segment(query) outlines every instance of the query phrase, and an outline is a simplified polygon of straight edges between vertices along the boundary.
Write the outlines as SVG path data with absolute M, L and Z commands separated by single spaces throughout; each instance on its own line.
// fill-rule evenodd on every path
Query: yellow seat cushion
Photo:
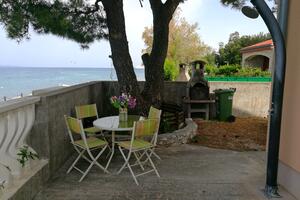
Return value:
M 96 133 L 101 132 L 101 129 L 99 129 L 95 127 L 88 127 L 90 128 L 86 128 L 83 130 L 87 133 Z
M 87 139 L 87 143 L 89 148 L 91 149 L 96 147 L 100 147 L 105 145 L 108 143 L 105 141 L 94 137 L 90 137 L 88 138 Z M 83 148 L 87 148 L 86 147 L 83 140 L 78 140 L 74 142 L 75 144 L 76 145 L 77 145 Z
M 149 148 L 153 146 L 151 143 L 140 139 L 137 139 L 133 141 L 132 149 L 137 150 L 135 149 L 140 149 Z M 118 142 L 117 144 L 122 147 L 126 149 L 130 149 L 131 141 L 121 141 L 123 142 Z

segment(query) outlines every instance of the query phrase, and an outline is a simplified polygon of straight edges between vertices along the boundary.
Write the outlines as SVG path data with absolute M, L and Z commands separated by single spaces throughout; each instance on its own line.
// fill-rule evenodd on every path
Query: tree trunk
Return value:
M 167 53 L 168 47 L 168 37 L 169 33 L 168 24 L 169 24 L 164 18 L 158 19 L 162 16 L 154 16 L 153 35 L 153 45 L 152 50 L 150 55 L 144 54 L 142 57 L 145 68 L 145 77 L 146 81 L 145 86 L 143 92 L 143 96 L 151 103 L 157 105 L 163 100 L 164 80 L 164 64 Z
M 150 55 L 144 54 L 142 57 L 145 68 L 145 76 L 146 80 L 144 89 L 141 95 L 140 92 L 129 51 L 128 43 L 126 34 L 123 7 L 123 0 L 101 0 L 106 13 L 107 25 L 109 32 L 109 40 L 111 48 L 113 62 L 117 75 L 119 84 L 122 91 L 129 92 L 137 97 L 137 100 L 141 111 L 145 113 L 148 109 L 150 105 L 159 105 L 163 99 L 164 79 L 164 64 L 168 48 L 169 23 L 172 18 L 172 16 L 181 0 L 167 0 L 164 4 L 159 0 L 149 0 L 153 14 L 153 25 L 154 33 L 152 50 Z
M 150 103 L 155 105 L 159 105 L 163 99 L 164 83 L 164 64 L 167 54 L 168 49 L 169 25 L 172 16 L 176 9 L 179 4 L 180 0 L 167 0 L 164 4 L 159 0 L 149 0 L 150 2 L 153 15 L 153 37 L 152 50 L 150 54 L 143 54 L 142 58 L 145 68 L 145 75 L 146 81 L 145 86 L 143 92 L 143 97 L 147 99 Z
M 137 96 L 139 99 L 140 93 L 136 76 L 135 74 L 131 57 L 129 53 L 129 49 L 128 44 L 125 27 L 125 22 L 123 8 L 123 0 L 101 0 L 105 11 L 106 12 L 107 24 L 109 32 L 109 40 L 111 48 L 112 57 L 114 68 L 115 68 L 121 92 L 129 92 L 133 95 Z

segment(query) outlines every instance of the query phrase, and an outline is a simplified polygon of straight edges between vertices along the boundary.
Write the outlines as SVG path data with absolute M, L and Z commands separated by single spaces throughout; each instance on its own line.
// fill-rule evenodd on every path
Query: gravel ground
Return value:
M 268 120 L 264 118 L 250 117 L 246 118 L 236 118 L 236 121 L 232 123 L 225 122 L 211 121 L 195 120 L 198 125 L 198 135 L 194 138 L 193 142 L 200 145 L 215 148 L 234 150 L 238 151 L 261 150 L 265 150 L 266 146 L 267 130 L 268 124 Z

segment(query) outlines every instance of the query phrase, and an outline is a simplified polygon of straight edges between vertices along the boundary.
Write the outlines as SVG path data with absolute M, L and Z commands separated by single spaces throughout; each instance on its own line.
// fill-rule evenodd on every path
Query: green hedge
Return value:
M 220 81 L 237 82 L 271 82 L 272 80 L 272 78 L 270 77 L 205 77 L 206 80 L 211 81 Z
M 218 67 L 209 65 L 207 66 L 205 66 L 205 70 L 207 78 L 208 77 L 236 77 L 256 77 L 260 78 L 263 77 L 271 79 L 271 73 L 268 71 L 262 71 L 262 70 L 258 68 L 254 68 L 246 67 L 248 68 L 243 68 L 239 65 L 226 65 Z

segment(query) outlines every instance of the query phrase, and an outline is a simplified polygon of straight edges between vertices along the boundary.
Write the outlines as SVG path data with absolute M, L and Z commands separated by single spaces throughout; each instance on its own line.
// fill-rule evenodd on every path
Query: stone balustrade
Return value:
M 17 154 L 22 147 L 27 146 L 31 152 L 36 152 L 26 144 L 26 138 L 29 133 L 30 132 L 35 120 L 35 104 L 40 101 L 40 97 L 25 97 L 23 98 L 16 99 L 5 102 L 0 103 L 0 182 L 1 186 L 0 190 L 5 190 L 16 184 L 25 174 L 25 168 L 22 167 L 18 160 Z M 30 162 L 25 164 L 29 167 Z

